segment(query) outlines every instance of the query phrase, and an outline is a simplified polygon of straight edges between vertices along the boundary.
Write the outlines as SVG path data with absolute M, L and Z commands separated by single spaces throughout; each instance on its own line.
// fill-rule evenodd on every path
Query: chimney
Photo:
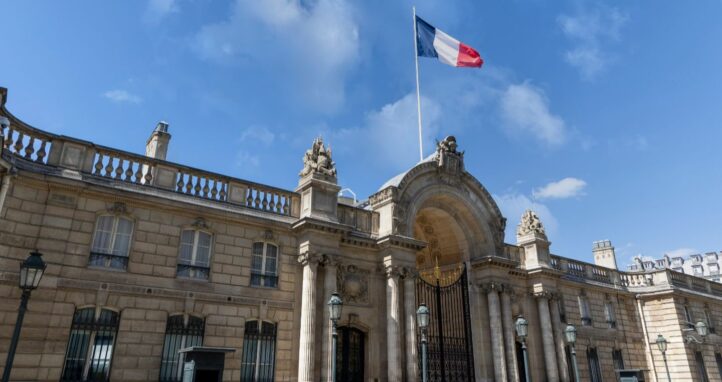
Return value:
M 594 241 L 593 244 L 593 249 L 594 261 L 596 265 L 612 269 L 617 269 L 617 265 L 614 247 L 612 245 L 610 240 Z
M 149 138 L 146 144 L 146 156 L 158 159 L 165 160 L 167 155 L 168 147 L 171 136 L 168 132 L 168 123 L 164 121 L 160 121 Z

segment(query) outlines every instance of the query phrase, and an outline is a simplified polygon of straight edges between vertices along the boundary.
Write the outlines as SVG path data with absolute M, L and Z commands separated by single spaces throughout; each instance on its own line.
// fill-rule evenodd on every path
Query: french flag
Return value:
M 416 15 L 416 29 L 417 51 L 418 56 L 423 57 L 435 57 L 444 63 L 456 67 L 476 67 L 480 68 L 483 64 L 483 60 L 477 51 L 467 45 L 462 43 L 440 30 L 434 27 Z

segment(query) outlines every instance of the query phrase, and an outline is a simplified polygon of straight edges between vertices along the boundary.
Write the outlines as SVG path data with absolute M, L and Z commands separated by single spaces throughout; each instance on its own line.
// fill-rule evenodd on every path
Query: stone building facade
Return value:
M 521 217 L 515 244 L 503 243 L 506 221 L 485 187 L 464 169 L 464 157 L 452 136 L 439 143 L 436 153 L 383 185 L 363 203 L 351 204 L 339 199 L 335 162 L 319 138 L 305 154 L 297 187 L 293 190 L 276 188 L 165 161 L 170 142 L 167 124 L 159 124 L 148 140 L 144 156 L 37 129 L 12 116 L 6 108 L 7 89 L 0 89 L 0 116 L 7 116 L 0 172 L 0 363 L 5 360 L 19 302 L 18 262 L 37 249 L 48 264 L 46 274 L 30 300 L 11 377 L 16 381 L 101 380 L 127 381 L 178 380 L 181 363 L 178 348 L 197 345 L 227 349 L 223 381 L 327 381 L 331 370 L 330 323 L 326 301 L 337 290 L 345 303 L 339 326 L 338 381 L 419 381 L 419 331 L 414 313 L 421 302 L 432 308 L 428 350 L 432 380 L 439 380 L 443 371 L 448 381 L 525 381 L 520 339 L 515 335 L 514 320 L 521 315 L 529 321 L 528 351 L 530 376 L 536 381 L 571 381 L 570 350 L 562 333 L 568 322 L 579 330 L 575 348 L 582 381 L 616 381 L 618 370 L 640 369 L 649 381 L 667 381 L 665 363 L 654 342 L 660 333 L 668 339 L 667 364 L 672 381 L 722 381 L 722 340 L 713 329 L 722 324 L 722 284 L 663 268 L 630 273 L 617 270 L 612 243 L 594 244 L 595 265 L 552 254 L 542 222 L 530 210 Z M 704 321 L 712 330 L 704 339 L 688 330 L 690 322 Z
M 703 277 L 713 281 L 720 282 L 720 268 L 722 264 L 722 252 L 718 253 L 711 251 L 703 254 L 699 253 L 691 254 L 683 256 L 670 256 L 667 254 L 660 258 L 655 259 L 648 256 L 634 256 L 632 264 L 628 265 L 627 269 L 634 272 L 643 270 L 662 269 L 669 268 L 677 272 L 689 274 L 699 277 Z

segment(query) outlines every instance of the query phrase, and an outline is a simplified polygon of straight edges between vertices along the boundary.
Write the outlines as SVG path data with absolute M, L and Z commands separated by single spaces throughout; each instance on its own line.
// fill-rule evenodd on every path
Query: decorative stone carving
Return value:
M 458 145 L 454 136 L 448 136 L 441 141 L 437 141 L 437 152 L 440 152 L 456 154 L 463 156 L 465 152 L 457 152 Z
M 544 236 L 546 236 L 544 228 L 538 216 L 531 210 L 526 210 L 522 216 L 521 221 L 517 228 L 517 236 L 523 236 L 532 233 L 538 234 Z
M 205 219 L 202 217 L 197 217 L 192 224 L 193 227 L 200 229 L 209 229 L 209 226 Z
M 303 158 L 304 166 L 299 176 L 303 177 L 313 173 L 320 173 L 320 174 L 332 177 L 336 177 L 336 168 L 331 156 L 332 154 L 330 146 L 327 148 L 324 146 L 322 138 L 318 137 L 314 141 L 311 149 L 307 150 Z
M 110 212 L 116 214 L 128 214 L 128 210 L 126 204 L 122 202 L 114 202 L 112 206 L 108 208 L 108 212 Z
M 338 266 L 337 271 L 337 287 L 343 299 L 344 303 L 359 304 L 368 304 L 368 287 L 369 271 L 360 269 L 353 265 L 346 266 Z

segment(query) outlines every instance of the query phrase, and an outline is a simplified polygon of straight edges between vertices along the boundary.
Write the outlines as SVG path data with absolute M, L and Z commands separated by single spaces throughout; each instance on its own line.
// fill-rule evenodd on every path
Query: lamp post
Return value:
M 564 332 L 566 339 L 567 343 L 570 345 L 572 360 L 574 374 L 575 382 L 579 382 L 580 380 L 578 368 L 577 364 L 575 347 L 576 337 L 576 329 L 574 325 L 568 324 Z
M 31 291 L 37 288 L 45 270 L 46 265 L 42 258 L 40 253 L 33 251 L 27 259 L 20 264 L 20 271 L 19 286 L 22 291 L 21 300 L 17 318 L 6 361 L 2 379 L 3 382 L 8 382 L 10 379 L 10 375 L 24 316 L 27 306 Z
M 422 303 L 418 308 L 416 312 L 417 323 L 421 331 L 422 364 L 422 382 L 427 382 L 427 328 L 428 328 L 430 312 L 428 307 Z
M 702 321 L 700 321 L 693 325 L 693 329 L 684 329 L 687 331 L 693 331 L 697 333 L 701 339 L 697 339 L 697 338 L 690 334 L 686 336 L 685 342 L 690 343 L 694 342 L 698 344 L 704 343 L 705 338 L 709 333 L 709 329 L 706 323 Z
M 664 363 L 668 381 L 671 382 L 671 378 L 670 375 L 666 356 L 667 344 L 668 344 L 666 339 L 664 338 L 662 334 L 659 334 L 656 340 L 656 343 L 660 352 L 662 353 Z
M 524 370 L 525 381 L 529 382 L 531 381 L 531 377 L 529 373 L 527 349 L 525 340 L 528 334 L 528 321 L 520 315 L 516 320 L 515 323 L 516 332 L 521 341 L 522 350 L 523 354 Z
M 337 292 L 333 292 L 330 299 L 328 303 L 330 315 L 330 319 L 332 323 L 332 342 L 331 346 L 332 374 L 332 381 L 336 381 L 336 358 L 337 348 L 337 323 L 341 316 L 342 308 L 343 304 L 342 300 Z

